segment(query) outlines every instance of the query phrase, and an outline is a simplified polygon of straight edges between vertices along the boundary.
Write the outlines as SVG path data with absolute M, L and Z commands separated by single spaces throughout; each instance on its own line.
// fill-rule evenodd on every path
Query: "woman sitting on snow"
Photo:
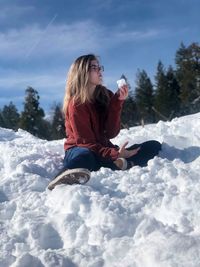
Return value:
M 110 91 L 102 85 L 102 77 L 103 67 L 99 65 L 99 60 L 95 55 L 89 54 L 77 58 L 70 68 L 67 79 L 63 109 L 65 116 L 65 124 L 67 136 L 64 146 L 65 151 L 64 164 L 62 171 L 51 181 L 48 187 L 51 191 L 57 185 L 62 183 L 66 184 L 83 183 L 87 182 L 90 177 L 90 171 L 96 171 L 103 167 L 111 168 L 113 170 L 125 170 L 137 165 L 142 166 L 146 166 L 148 161 L 158 154 L 162 144 L 156 141 L 149 141 L 126 148 L 127 142 L 120 147 L 111 143 L 109 139 L 116 137 L 120 130 L 120 116 L 123 104 L 128 95 L 128 86 L 125 84 L 121 86 L 115 94 Z

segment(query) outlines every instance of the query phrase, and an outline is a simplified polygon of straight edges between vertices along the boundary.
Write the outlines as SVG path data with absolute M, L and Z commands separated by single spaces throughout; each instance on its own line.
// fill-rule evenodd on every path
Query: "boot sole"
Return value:
M 49 183 L 48 188 L 49 190 L 53 190 L 54 189 L 56 185 L 63 184 L 71 185 L 74 184 L 84 184 L 88 182 L 90 178 L 90 171 L 86 169 L 82 168 L 77 168 L 75 169 L 69 169 L 65 171 L 56 177 Z

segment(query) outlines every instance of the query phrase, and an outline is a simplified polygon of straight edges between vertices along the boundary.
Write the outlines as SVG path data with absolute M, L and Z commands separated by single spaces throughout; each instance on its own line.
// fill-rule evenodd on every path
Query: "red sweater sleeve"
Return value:
M 87 106 L 88 105 L 83 104 L 75 105 L 71 103 L 69 105 L 69 120 L 71 129 L 73 133 L 73 137 L 75 142 L 77 146 L 85 147 L 89 148 L 96 153 L 105 158 L 109 159 L 116 160 L 119 154 L 118 150 L 116 148 L 106 147 L 96 141 L 95 134 L 92 128 L 91 120 L 90 116 L 90 112 Z

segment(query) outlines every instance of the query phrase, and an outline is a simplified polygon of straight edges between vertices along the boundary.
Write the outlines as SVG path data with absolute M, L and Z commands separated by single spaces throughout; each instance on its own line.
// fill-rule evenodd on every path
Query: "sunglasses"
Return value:
M 104 66 L 95 65 L 91 65 L 89 66 L 90 70 L 93 70 L 97 72 L 98 70 L 98 72 L 101 71 L 103 72 L 104 70 Z

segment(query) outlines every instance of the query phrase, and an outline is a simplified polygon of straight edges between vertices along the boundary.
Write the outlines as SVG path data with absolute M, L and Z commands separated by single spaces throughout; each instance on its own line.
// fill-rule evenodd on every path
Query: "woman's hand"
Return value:
M 124 85 L 120 87 L 117 92 L 118 94 L 118 99 L 121 100 L 125 100 L 128 96 L 128 86 L 126 85 Z
M 137 148 L 132 150 L 126 150 L 126 148 L 125 148 L 128 143 L 127 141 L 126 143 L 125 143 L 120 147 L 119 152 L 119 157 L 126 158 L 128 158 L 132 156 L 137 154 L 140 149 L 140 147 Z

